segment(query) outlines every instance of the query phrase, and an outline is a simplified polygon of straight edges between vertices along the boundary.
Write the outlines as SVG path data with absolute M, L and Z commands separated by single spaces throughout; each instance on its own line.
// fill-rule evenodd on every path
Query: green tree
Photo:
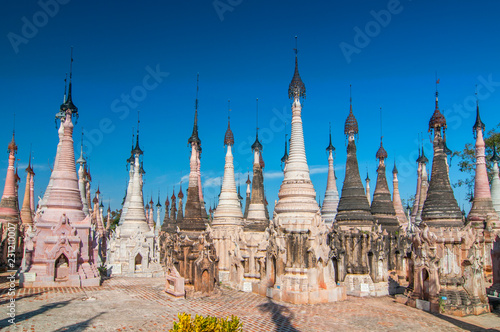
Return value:
M 114 211 L 111 211 L 110 222 L 111 220 L 111 231 L 114 231 L 116 228 L 119 222 L 121 216 L 122 210 L 120 209 L 118 209 Z M 107 216 L 103 218 L 106 220 L 107 223 Z M 107 228 L 107 225 L 106 226 Z
M 452 157 L 457 156 L 459 159 L 458 165 L 460 171 L 464 173 L 465 177 L 460 179 L 452 185 L 455 187 L 464 187 L 469 188 L 468 199 L 472 200 L 473 189 L 474 185 L 475 167 L 475 142 L 473 143 L 467 143 L 462 151 L 454 151 Z M 497 146 L 497 153 L 500 153 L 499 149 L 500 147 L 500 132 L 498 131 L 500 124 L 495 127 L 486 133 L 485 137 L 486 153 L 486 164 L 490 181 L 492 177 L 492 165 L 489 161 L 493 153 L 493 146 Z

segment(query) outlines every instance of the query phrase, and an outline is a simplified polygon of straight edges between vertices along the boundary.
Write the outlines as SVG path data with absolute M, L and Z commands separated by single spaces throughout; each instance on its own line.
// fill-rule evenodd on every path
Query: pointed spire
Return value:
M 72 73 L 73 53 L 73 47 L 71 47 L 70 71 L 69 76 L 69 84 L 67 97 L 64 103 L 60 106 L 61 111 L 66 111 L 70 110 L 72 113 L 72 115 L 78 116 L 78 109 L 74 104 L 72 100 Z
M 11 142 L 8 145 L 8 151 L 9 153 L 14 155 L 17 154 L 18 146 L 16 145 L 15 138 L 15 129 L 13 129 L 12 138 Z
M 258 135 L 258 129 L 259 131 L 258 122 L 258 98 L 256 98 L 256 138 L 255 142 L 251 145 L 252 150 L 257 150 L 261 151 L 263 148 L 263 147 L 259 140 Z
M 230 128 L 230 110 L 231 112 L 230 104 L 230 100 L 228 100 L 228 127 L 225 134 L 224 141 L 224 145 L 226 146 L 230 146 L 234 145 L 234 137 L 232 132 Z
M 495 162 L 499 163 L 498 162 L 500 161 L 500 157 L 497 153 L 496 145 L 494 143 L 493 148 L 493 153 L 491 159 L 490 157 L 490 161 Z
M 160 194 L 158 191 L 158 198 L 156 206 L 157 208 L 161 208 L 162 206 L 160 202 Z
M 358 124 L 352 110 L 352 85 L 350 85 L 350 109 L 349 114 L 345 122 L 344 130 L 344 134 L 348 137 L 358 135 Z
M 184 197 L 184 195 L 182 189 L 182 182 L 181 180 L 179 192 L 177 196 L 179 199 L 183 199 Z
M 396 162 L 394 158 L 394 164 L 392 172 L 394 174 L 398 174 L 398 169 L 397 171 Z
M 438 102 L 438 89 L 439 79 L 437 79 L 436 82 L 435 103 L 435 110 L 429 122 L 429 130 L 427 131 L 431 132 L 432 130 L 440 132 L 441 128 L 445 129 L 447 128 L 446 121 L 445 117 L 442 115 L 439 109 Z
M 376 154 L 376 158 L 380 160 L 378 161 L 382 161 L 388 158 L 388 154 L 384 148 L 383 146 L 382 137 L 381 138 L 380 147 L 377 152 Z
M 425 164 L 427 164 L 429 161 L 427 157 L 426 158 L 424 151 L 424 147 L 422 143 L 421 152 L 420 161 L 418 162 Z
M 297 41 L 297 36 L 295 36 L 296 47 L 294 48 L 295 56 L 295 68 L 293 77 L 291 82 L 289 86 L 288 93 L 290 99 L 301 98 L 305 98 L 306 96 L 306 89 L 304 83 L 303 83 L 299 74 L 298 65 L 298 59 L 297 52 L 298 54 Z
M 136 144 L 133 150 L 132 149 L 132 154 L 135 155 L 142 155 L 143 153 L 139 146 L 139 131 L 140 117 L 140 113 L 139 109 L 137 113 L 138 115 L 137 129 L 136 140 Z
M 194 122 L 192 134 L 190 138 L 188 140 L 188 144 L 192 144 L 192 143 L 200 145 L 201 141 L 198 136 L 198 101 L 199 81 L 199 74 L 198 72 L 197 77 L 196 94 L 195 105 L 195 109 Z
M 326 151 L 331 151 L 333 153 L 335 150 L 335 148 L 332 143 L 331 130 L 331 121 L 329 124 L 329 145 L 327 146 Z
M 473 127 L 473 131 L 474 139 L 478 138 L 477 137 L 477 133 L 480 129 L 484 134 L 485 127 L 484 123 L 481 120 L 479 109 L 479 102 L 477 96 L 477 84 L 476 87 L 476 93 L 475 91 L 476 99 L 476 119 L 475 123 Z
M 32 148 L 30 143 L 30 147 L 29 162 L 27 168 L 26 167 L 25 171 L 33 175 L 35 175 L 35 174 L 32 167 L 31 163 L 32 155 Z
M 82 126 L 81 141 L 81 147 L 80 156 L 77 160 L 76 163 L 80 164 L 82 167 L 86 162 L 86 161 L 83 156 L 83 139 L 84 135 L 83 128 Z
M 285 148 L 283 157 L 281 159 L 281 163 L 285 163 L 287 162 L 289 157 L 287 149 L 287 133 L 285 133 Z
M 64 87 L 63 103 L 63 105 L 66 101 L 67 95 L 67 81 L 68 73 L 66 73 L 64 81 L 65 82 Z

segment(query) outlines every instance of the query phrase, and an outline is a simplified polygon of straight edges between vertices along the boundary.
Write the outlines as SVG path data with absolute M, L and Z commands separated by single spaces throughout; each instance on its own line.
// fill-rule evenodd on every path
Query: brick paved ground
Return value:
M 373 298 L 361 298 L 349 297 L 347 301 L 337 303 L 314 305 L 293 305 L 269 300 L 260 296 L 236 291 L 224 288 L 221 296 L 192 299 L 173 299 L 163 292 L 164 279 L 154 279 L 113 278 L 105 281 L 101 287 L 83 288 L 54 288 L 18 289 L 16 296 L 16 328 L 8 324 L 7 305 L 9 300 L 7 292 L 8 285 L 4 275 L 0 279 L 0 327 L 7 331 L 164 331 L 170 329 L 179 312 L 224 317 L 234 314 L 241 318 L 245 331 L 410 331 L 446 331 L 481 330 L 500 331 L 500 317 L 496 314 L 489 314 L 476 317 L 459 318 L 444 316 L 437 316 L 398 304 L 391 297 Z

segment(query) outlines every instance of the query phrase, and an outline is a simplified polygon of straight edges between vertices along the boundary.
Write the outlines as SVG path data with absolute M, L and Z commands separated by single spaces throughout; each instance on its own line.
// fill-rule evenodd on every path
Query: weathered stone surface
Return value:
M 360 177 L 356 152 L 356 147 L 354 139 L 354 133 L 349 134 L 348 141 L 345 177 L 337 212 L 336 219 L 336 223 L 343 227 L 359 227 L 370 231 L 374 224 L 369 203 L 366 197 L 363 185 Z M 352 115 L 352 107 L 351 105 L 350 115 Z

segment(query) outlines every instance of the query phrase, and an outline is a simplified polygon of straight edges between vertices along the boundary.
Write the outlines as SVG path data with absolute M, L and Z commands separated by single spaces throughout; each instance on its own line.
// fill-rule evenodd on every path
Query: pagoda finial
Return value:
M 136 139 L 136 144 L 132 152 L 133 155 L 142 155 L 143 153 L 144 152 L 140 149 L 139 142 L 139 133 L 140 115 L 140 110 L 138 110 L 137 113 L 137 122 Z
M 383 146 L 383 137 L 382 132 L 383 134 L 382 125 L 382 109 L 380 106 L 380 129 L 381 133 L 380 140 L 380 147 L 377 152 L 375 157 L 381 161 L 382 161 L 388 157 L 388 155 L 386 151 Z
M 197 144 L 198 146 L 202 143 L 198 136 L 198 102 L 199 82 L 199 73 L 197 73 L 196 94 L 195 105 L 195 109 L 194 122 L 192 134 L 190 138 L 188 140 L 188 145 L 191 144 Z
M 67 102 L 66 101 L 67 93 L 67 80 L 68 74 L 67 72 L 64 80 L 65 84 L 64 88 L 63 103 Z
M 161 208 L 162 206 L 160 202 L 160 192 L 158 189 L 158 198 L 156 206 L 157 208 Z
M 302 80 L 301 79 L 298 68 L 298 59 L 297 52 L 298 54 L 297 41 L 297 36 L 295 36 L 295 40 L 296 46 L 294 49 L 295 57 L 295 68 L 293 77 L 291 82 L 289 86 L 288 93 L 290 99 L 294 99 L 303 97 L 304 99 L 306 96 L 306 89 L 304 84 Z
M 84 133 L 83 128 L 82 126 L 81 141 L 81 151 L 80 156 L 77 160 L 76 163 L 82 165 L 86 163 L 86 161 L 83 156 L 83 141 Z
M 231 112 L 230 104 L 230 100 L 228 100 L 228 127 L 225 134 L 224 141 L 224 145 L 226 146 L 230 146 L 234 145 L 234 136 L 230 128 L 230 110 Z
M 441 80 L 437 79 L 437 73 L 436 75 L 436 82 L 435 103 L 435 110 L 429 122 L 429 129 L 428 131 L 434 130 L 436 134 L 436 132 L 440 132 L 441 128 L 443 128 L 443 134 L 447 126 L 445 117 L 443 116 L 439 110 L 438 101 L 438 85 L 440 81 Z
M 259 150 L 259 151 L 263 149 L 263 147 L 258 138 L 258 129 L 259 131 L 258 122 L 258 98 L 256 98 L 256 138 L 255 142 L 251 145 L 252 150 Z
M 344 128 L 344 134 L 348 137 L 358 135 L 359 130 L 358 129 L 358 124 L 352 110 L 352 85 L 350 85 L 350 109 L 349 114 L 346 120 Z
M 285 148 L 283 157 L 281 159 L 281 163 L 285 163 L 288 159 L 289 155 L 288 156 L 287 145 L 287 138 L 288 134 L 286 132 L 285 134 Z M 286 129 L 284 130 L 286 131 Z
M 333 153 L 335 150 L 335 148 L 332 143 L 331 130 L 331 122 L 329 122 L 329 144 L 326 149 L 327 151 L 331 151 Z
M 71 47 L 70 66 L 69 77 L 69 81 L 68 92 L 67 97 L 65 101 L 61 106 L 60 109 L 65 112 L 69 110 L 73 116 L 74 115 L 77 119 L 78 117 L 78 109 L 74 104 L 72 100 L 72 74 L 73 54 L 73 47 Z
M 481 121 L 479 109 L 479 101 L 477 95 L 477 84 L 475 93 L 476 99 L 476 119 L 475 123 L 473 127 L 473 134 L 474 138 L 477 138 L 477 133 L 480 129 L 484 134 L 485 127 L 484 123 Z
M 30 142 L 30 149 L 29 158 L 29 162 L 27 167 L 25 171 L 30 173 L 33 174 L 34 174 L 34 173 L 33 169 L 31 165 L 32 153 L 32 145 Z
M 197 73 L 197 78 L 196 91 L 195 106 L 195 110 L 199 109 L 198 108 L 198 100 L 199 84 L 199 73 Z
M 15 142 L 15 112 L 14 114 L 13 127 L 12 138 L 11 142 L 8 145 L 8 152 L 12 154 L 16 154 L 18 149 L 18 148 Z

